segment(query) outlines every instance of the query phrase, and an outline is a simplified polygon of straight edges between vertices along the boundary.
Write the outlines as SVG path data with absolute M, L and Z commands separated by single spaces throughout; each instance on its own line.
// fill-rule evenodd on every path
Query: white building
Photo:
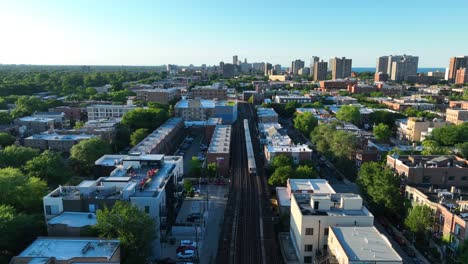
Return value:
M 109 118 L 114 117 L 112 118 L 117 118 L 121 117 L 126 113 L 136 108 L 136 106 L 132 105 L 91 105 L 87 107 L 88 116 L 88 120 L 93 120 Z
M 327 251 L 328 239 L 330 227 L 341 226 L 372 227 L 374 217 L 363 205 L 363 200 L 358 194 L 338 193 L 333 193 L 329 194 L 323 193 L 295 193 L 291 195 L 291 207 L 290 236 L 300 263 L 314 263 L 314 257 L 318 255 L 323 255 Z

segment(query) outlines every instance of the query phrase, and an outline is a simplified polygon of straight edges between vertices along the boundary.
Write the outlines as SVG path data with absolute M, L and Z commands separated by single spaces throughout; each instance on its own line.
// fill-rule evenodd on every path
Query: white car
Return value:
M 193 250 L 184 250 L 186 251 L 177 253 L 177 257 L 181 259 L 190 259 L 194 257 L 195 255 L 195 251 Z
M 180 246 L 189 246 L 196 247 L 197 245 L 197 243 L 191 240 L 181 240 L 180 242 Z

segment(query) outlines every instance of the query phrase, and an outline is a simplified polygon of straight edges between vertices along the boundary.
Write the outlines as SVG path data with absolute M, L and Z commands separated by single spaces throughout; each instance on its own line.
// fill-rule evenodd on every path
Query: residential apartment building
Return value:
M 277 123 L 278 121 L 278 115 L 273 108 L 265 108 L 259 107 L 258 109 L 257 107 L 257 112 L 258 122 L 261 123 Z
M 464 84 L 468 83 L 468 67 L 464 67 L 466 68 L 461 68 L 456 71 L 455 85 L 456 84 Z
M 388 81 L 389 77 L 390 76 L 386 73 L 382 72 L 376 72 L 374 76 L 374 81 L 377 82 L 384 82 Z
M 294 61 L 292 61 L 291 68 L 291 72 L 293 75 L 297 75 L 299 74 L 299 70 L 305 67 L 305 62 L 299 59 L 298 59 Z
M 320 61 L 314 62 L 314 65 L 313 70 L 310 71 L 313 72 L 314 77 L 314 81 L 322 81 L 327 79 L 328 71 L 328 63 L 323 61 Z
M 464 68 L 468 68 L 468 56 L 457 56 L 459 57 L 454 57 L 450 58 L 448 72 L 448 81 L 452 83 L 454 83 L 456 79 L 457 73 L 458 70 Z
M 115 168 L 108 177 L 102 177 L 96 180 L 86 180 L 75 186 L 60 186 L 46 195 L 43 199 L 44 216 L 49 232 L 63 236 L 78 233 L 82 234 L 84 230 L 77 230 L 83 219 L 82 215 L 78 214 L 74 216 L 60 217 L 65 212 L 77 212 L 93 214 L 98 210 L 111 207 L 118 201 L 129 202 L 148 214 L 154 220 L 156 228 L 162 232 L 174 222 L 174 212 L 175 204 L 174 200 L 175 184 L 183 174 L 183 158 L 178 156 L 152 155 L 125 155 L 118 159 L 113 155 L 105 155 L 96 161 L 95 165 L 112 164 Z M 160 256 L 160 240 L 156 238 L 152 253 L 156 257 Z M 56 221 L 57 216 L 65 221 Z
M 349 85 L 353 85 L 357 84 L 357 81 L 355 80 L 348 80 L 342 79 L 344 80 L 330 80 L 320 81 L 319 86 L 320 84 L 320 89 L 325 92 L 335 92 L 341 90 L 346 90 L 348 86 Z
M 161 89 L 163 88 L 152 89 L 148 89 L 136 90 L 136 99 L 145 102 L 152 102 L 161 104 L 165 104 L 165 105 L 176 100 L 179 100 L 181 96 L 181 89 L 183 88 L 179 88 L 173 87 L 174 88 Z
M 158 154 L 173 153 L 177 148 L 179 144 L 182 140 L 184 136 L 184 123 L 182 118 L 171 118 L 155 130 L 144 139 L 132 148 L 128 153 L 154 154 Z
M 214 163 L 217 165 L 217 176 L 227 177 L 229 172 L 230 166 L 230 153 L 231 151 L 230 146 L 232 130 L 230 125 L 217 125 L 214 130 L 207 152 L 206 156 L 207 164 Z
M 83 113 L 82 108 L 78 107 L 62 106 L 58 106 L 60 107 L 50 108 L 47 110 L 50 112 L 55 112 L 64 113 L 64 118 L 69 120 L 73 120 L 77 121 L 82 119 L 82 117 Z
M 394 81 L 406 81 L 408 77 L 408 76 L 417 75 L 417 73 L 419 57 L 415 56 L 405 55 L 401 56 L 396 56 L 392 57 L 392 63 L 391 68 L 390 79 Z
M 468 122 L 468 110 L 460 109 L 452 109 L 448 108 L 447 110 L 446 108 L 446 122 L 451 123 L 457 125 L 461 124 L 465 122 Z
M 468 101 L 449 101 L 449 108 L 457 108 L 461 109 L 468 110 Z
M 303 104 L 304 103 L 311 103 L 312 101 L 311 97 L 307 96 L 291 95 L 276 95 L 274 98 L 274 102 L 277 103 L 285 104 L 289 102 L 295 102 Z
M 467 161 L 456 156 L 436 156 L 438 155 L 429 156 L 411 155 L 397 156 L 387 155 L 387 166 L 394 169 L 399 175 L 405 179 L 408 184 L 429 184 L 444 187 L 456 186 L 459 187 L 468 187 L 468 163 Z
M 175 116 L 182 117 L 186 121 L 207 121 L 208 119 L 213 117 L 222 118 L 223 124 L 231 124 L 237 120 L 237 102 L 233 101 L 220 101 L 201 99 L 182 99 L 175 105 L 174 110 Z
M 270 163 L 276 156 L 283 155 L 291 157 L 295 164 L 299 164 L 300 162 L 310 160 L 312 157 L 312 151 L 307 144 L 291 145 L 278 145 L 275 144 L 271 145 L 264 145 L 264 151 L 265 157 L 267 162 Z
M 406 122 L 400 122 L 397 132 L 399 138 L 413 142 L 417 142 L 421 141 L 421 133 L 428 133 L 429 128 L 436 128 L 441 127 L 446 125 L 448 123 L 436 119 L 431 121 L 423 119 L 425 118 L 409 117 Z
M 126 113 L 138 107 L 131 105 L 106 105 L 100 104 L 102 105 L 91 105 L 87 107 L 88 119 L 89 120 L 93 120 L 109 118 L 120 118 Z
M 372 227 L 374 218 L 363 204 L 363 200 L 358 194 L 340 193 L 293 193 L 291 199 L 290 237 L 300 264 L 317 262 L 317 256 L 324 256 L 328 252 L 330 229 L 337 226 L 344 227 Z M 335 250 L 335 248 L 330 248 L 330 250 Z
M 346 59 L 345 57 L 339 58 L 336 57 L 332 59 L 331 60 L 332 78 L 333 80 L 346 78 L 351 76 L 352 63 L 352 59 Z
M 71 237 L 67 238 L 59 237 L 39 237 L 34 241 L 24 250 L 17 256 L 13 257 L 9 264 L 41 263 L 44 264 L 61 264 L 84 263 L 106 263 L 119 264 L 121 260 L 120 247 L 120 241 L 115 239 L 99 238 L 87 238 Z
M 24 146 L 27 147 L 36 148 L 42 150 L 52 150 L 61 152 L 65 152 L 69 153 L 72 147 L 77 144 L 81 141 L 89 139 L 96 137 L 95 135 L 79 134 L 72 134 L 60 135 L 56 133 L 43 133 L 37 134 L 31 136 L 24 139 Z
M 387 237 L 378 231 L 374 226 L 362 227 L 355 227 L 331 226 L 328 238 L 329 263 L 346 264 L 379 263 L 403 264 L 403 260 L 399 254 L 395 251 Z
M 320 60 L 321 59 L 317 56 L 312 56 L 310 60 L 310 74 L 313 75 L 314 75 L 315 69 L 315 63 L 319 62 Z
M 227 88 L 219 87 L 208 86 L 205 86 L 201 87 L 195 87 L 191 89 L 192 98 L 195 99 L 207 99 L 211 100 L 215 99 L 220 100 L 227 100 L 228 98 Z
M 371 93 L 376 91 L 378 89 L 372 85 L 363 84 L 359 83 L 361 84 L 354 84 L 348 85 L 347 90 L 350 93 L 356 94 Z
M 377 57 L 376 68 L 376 73 L 387 73 L 388 71 L 388 66 L 389 56 L 382 56 L 378 58 Z

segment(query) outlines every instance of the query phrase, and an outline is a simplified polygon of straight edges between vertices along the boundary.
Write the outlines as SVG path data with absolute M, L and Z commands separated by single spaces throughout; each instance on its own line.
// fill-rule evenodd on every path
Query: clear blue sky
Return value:
M 299 58 L 307 61 L 314 55 L 327 59 L 336 56 L 345 56 L 353 59 L 353 67 L 374 67 L 376 56 L 392 54 L 410 54 L 420 56 L 420 67 L 447 67 L 450 56 L 468 54 L 468 39 L 467 28 L 468 0 L 435 1 L 431 0 L 305 0 L 301 1 L 219 0 L 137 0 L 133 1 L 103 0 L 0 0 L 0 63 L 103 65 L 127 65 L 196 64 L 216 64 L 221 61 L 230 62 L 236 53 L 242 61 L 246 57 L 249 62 L 267 61 L 288 66 L 292 60 Z

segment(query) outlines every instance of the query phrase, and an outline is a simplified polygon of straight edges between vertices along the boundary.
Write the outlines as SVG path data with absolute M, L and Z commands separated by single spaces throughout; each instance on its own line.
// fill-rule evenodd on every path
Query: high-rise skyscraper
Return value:
M 402 81 L 406 80 L 407 77 L 411 75 L 417 75 L 418 64 L 419 56 L 403 55 L 401 56 L 389 56 L 389 62 L 392 61 L 390 79 L 394 81 Z
M 382 56 L 378 58 L 377 57 L 376 68 L 376 73 L 382 72 L 383 73 L 388 74 L 388 64 L 389 56 Z
M 233 65 L 238 65 L 238 57 L 239 56 L 235 55 L 233 57 Z
M 323 61 L 313 63 L 315 64 L 314 65 L 314 81 L 320 81 L 325 80 L 327 79 L 328 67 L 328 63 Z
M 346 59 L 346 57 L 338 58 L 334 57 L 336 58 L 331 59 L 333 65 L 332 66 L 332 80 L 345 78 L 351 76 L 352 60 L 353 59 Z
M 265 64 L 264 75 L 267 76 L 268 76 L 271 69 L 272 69 L 272 65 L 271 63 L 267 63 Z
M 305 62 L 301 60 L 297 59 L 299 60 L 292 61 L 292 65 L 291 70 L 293 74 L 294 75 L 298 75 L 299 69 L 304 68 L 305 64 Z
M 448 81 L 452 83 L 455 82 L 457 71 L 458 70 L 462 68 L 468 68 L 468 56 L 457 56 L 459 57 L 454 57 L 450 58 L 449 66 L 448 71 Z
M 274 70 L 275 74 L 281 74 L 282 70 L 281 69 L 281 65 L 280 64 L 276 64 L 275 66 L 274 64 Z
M 310 62 L 310 75 L 313 75 L 314 73 L 314 66 L 316 62 L 319 62 L 319 57 L 317 56 L 312 56 Z

